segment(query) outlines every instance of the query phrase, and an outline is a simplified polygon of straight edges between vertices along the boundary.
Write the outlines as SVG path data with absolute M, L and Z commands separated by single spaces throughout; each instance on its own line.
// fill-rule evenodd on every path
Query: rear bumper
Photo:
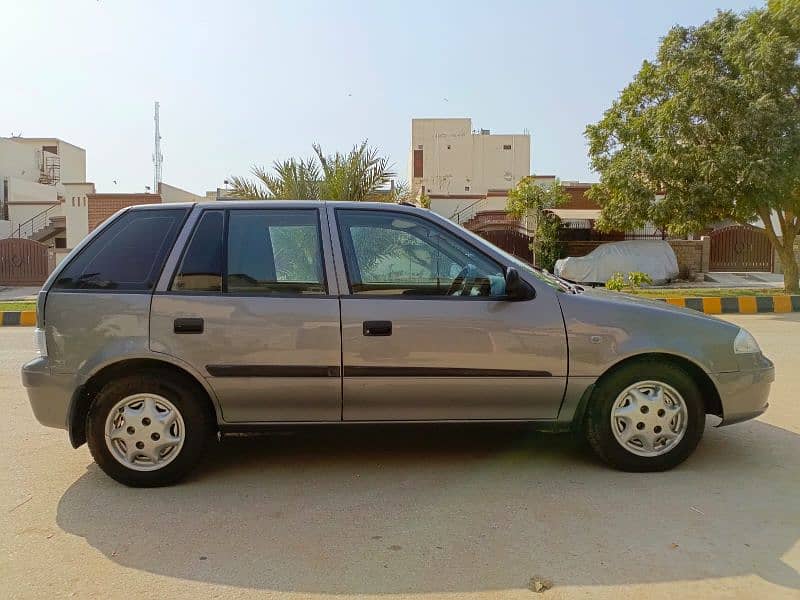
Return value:
M 768 399 L 771 385 L 775 377 L 774 367 L 768 359 L 764 358 L 769 366 L 753 370 L 712 374 L 720 396 L 723 413 L 723 419 L 719 426 L 723 426 L 737 423 L 754 418 L 765 412 L 768 406 Z
M 31 407 L 36 418 L 42 425 L 63 429 L 68 429 L 68 415 L 74 388 L 74 379 L 72 375 L 64 374 L 52 374 L 46 358 L 39 357 L 23 365 L 21 374 L 22 382 L 26 389 Z

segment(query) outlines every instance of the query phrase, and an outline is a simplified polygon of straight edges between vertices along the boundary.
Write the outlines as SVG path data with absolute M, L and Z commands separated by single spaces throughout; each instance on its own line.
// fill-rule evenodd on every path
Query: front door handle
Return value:
M 201 318 L 176 318 L 174 321 L 174 333 L 179 334 L 201 334 L 204 330 L 204 320 Z
M 363 336 L 390 336 L 392 333 L 392 321 L 363 321 Z

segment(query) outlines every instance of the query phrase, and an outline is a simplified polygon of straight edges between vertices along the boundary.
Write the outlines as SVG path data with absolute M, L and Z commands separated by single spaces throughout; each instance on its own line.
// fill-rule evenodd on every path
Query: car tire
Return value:
M 183 378 L 161 371 L 148 371 L 112 380 L 105 384 L 96 396 L 87 415 L 86 428 L 88 446 L 95 461 L 105 473 L 120 483 L 133 487 L 155 487 L 173 484 L 185 476 L 199 461 L 212 431 L 212 419 L 203 398 L 198 398 L 195 384 Z
M 705 424 L 705 411 L 701 392 L 689 373 L 677 364 L 654 360 L 643 360 L 626 364 L 602 377 L 593 392 L 584 422 L 585 435 L 594 452 L 610 466 L 619 470 L 633 472 L 665 471 L 679 465 L 694 451 L 702 436 Z

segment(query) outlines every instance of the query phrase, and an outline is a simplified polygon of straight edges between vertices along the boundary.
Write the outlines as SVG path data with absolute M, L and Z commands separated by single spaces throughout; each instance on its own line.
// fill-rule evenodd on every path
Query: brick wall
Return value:
M 704 245 L 708 245 L 707 239 L 705 240 L 668 240 L 676 255 L 678 263 L 679 271 L 683 274 L 691 274 L 704 272 L 708 270 L 707 250 L 704 262 Z M 584 241 L 571 241 L 565 243 L 565 256 L 584 256 L 600 245 L 608 242 Z
M 87 194 L 88 224 L 88 231 L 91 232 L 104 221 L 119 210 L 129 206 L 158 203 L 162 203 L 159 195 L 155 194 Z
M 676 255 L 680 272 L 682 276 L 703 272 L 703 241 L 697 240 L 668 240 Z

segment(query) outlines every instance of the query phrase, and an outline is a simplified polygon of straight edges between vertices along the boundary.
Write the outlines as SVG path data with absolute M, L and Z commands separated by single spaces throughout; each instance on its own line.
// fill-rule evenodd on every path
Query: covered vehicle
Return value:
M 605 283 L 617 272 L 624 274 L 635 271 L 647 273 L 655 284 L 664 283 L 676 278 L 678 274 L 678 265 L 676 255 L 668 242 L 659 240 L 633 240 L 602 244 L 585 256 L 564 258 L 556 261 L 554 269 L 557 276 L 571 281 L 587 283 Z

